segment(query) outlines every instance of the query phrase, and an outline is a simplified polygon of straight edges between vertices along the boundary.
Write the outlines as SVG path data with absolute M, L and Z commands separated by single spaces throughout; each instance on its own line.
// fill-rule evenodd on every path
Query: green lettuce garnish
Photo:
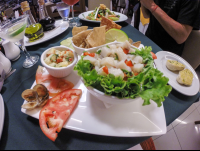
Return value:
M 169 80 L 168 78 L 163 76 L 163 73 L 153 67 L 153 62 L 154 62 L 151 54 L 152 48 L 150 47 L 145 47 L 140 50 L 136 49 L 135 53 L 132 53 L 132 55 L 138 55 L 142 57 L 143 59 L 143 63 L 146 64 L 146 65 L 141 73 L 137 76 L 132 76 L 128 71 L 124 70 L 121 70 L 128 75 L 128 77 L 127 81 L 124 80 L 120 77 L 115 77 L 114 75 L 110 74 L 106 76 L 99 75 L 92 64 L 87 60 L 83 60 L 84 56 L 81 57 L 81 58 L 75 66 L 74 69 L 78 71 L 78 75 L 82 77 L 86 86 L 90 86 L 99 90 L 100 91 L 104 92 L 105 94 L 110 95 L 116 96 L 119 98 L 130 98 L 134 99 L 137 97 L 141 97 L 144 101 L 143 106 L 148 105 L 150 104 L 150 100 L 152 100 L 156 103 L 158 107 L 162 106 L 162 103 L 171 91 L 172 87 L 167 84 Z

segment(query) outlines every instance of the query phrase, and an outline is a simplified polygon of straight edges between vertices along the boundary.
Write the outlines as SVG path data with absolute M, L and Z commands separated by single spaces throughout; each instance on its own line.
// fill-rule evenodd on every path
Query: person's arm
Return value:
M 176 21 L 170 17 L 159 7 L 155 4 L 153 0 L 140 0 L 142 6 L 143 6 L 150 11 L 166 31 L 178 44 L 181 44 L 185 42 L 191 32 L 193 28 L 193 27 L 188 25 L 182 24 Z

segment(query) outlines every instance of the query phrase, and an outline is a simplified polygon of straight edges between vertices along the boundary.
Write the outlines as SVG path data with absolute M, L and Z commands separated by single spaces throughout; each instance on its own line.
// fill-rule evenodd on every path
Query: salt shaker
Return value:
M 11 67 L 11 63 L 9 59 L 5 57 L 5 56 L 1 51 L 0 54 L 0 68 L 3 68 L 7 75 L 11 70 L 12 68 Z
M 5 56 L 12 61 L 17 61 L 15 60 L 19 59 L 20 55 L 20 51 L 19 47 L 12 42 L 11 42 L 7 40 L 5 40 L 2 44 L 3 48 L 4 46 Z

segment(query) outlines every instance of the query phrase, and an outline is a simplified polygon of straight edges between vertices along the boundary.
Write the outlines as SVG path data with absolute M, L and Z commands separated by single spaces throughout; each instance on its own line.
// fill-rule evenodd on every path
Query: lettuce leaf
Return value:
M 168 85 L 167 84 L 169 80 L 168 78 L 163 76 L 163 73 L 153 67 L 153 59 L 151 53 L 150 53 L 152 49 L 151 47 L 146 47 L 136 51 L 133 55 L 138 55 L 142 57 L 143 61 L 146 65 L 142 72 L 137 76 L 129 77 L 126 82 L 120 77 L 115 77 L 114 75 L 110 74 L 106 76 L 99 75 L 92 64 L 87 60 L 83 60 L 84 56 L 81 57 L 81 58 L 75 66 L 74 69 L 78 71 L 78 75 L 82 77 L 84 81 L 86 87 L 90 86 L 99 90 L 103 92 L 108 95 L 112 95 L 117 97 L 120 98 L 130 98 L 134 99 L 139 96 L 144 100 L 143 106 L 148 105 L 150 104 L 150 100 L 153 100 L 157 105 L 159 108 L 162 104 L 162 103 L 171 91 L 172 87 Z M 127 71 L 122 71 L 125 72 Z

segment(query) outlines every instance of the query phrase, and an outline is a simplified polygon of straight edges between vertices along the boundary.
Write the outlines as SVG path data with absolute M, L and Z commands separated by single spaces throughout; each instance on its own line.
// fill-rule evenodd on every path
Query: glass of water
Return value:
M 70 12 L 70 5 L 67 4 L 61 1 L 61 2 L 56 3 L 57 8 L 58 12 L 62 18 L 64 22 L 65 21 L 68 21 L 68 19 Z

